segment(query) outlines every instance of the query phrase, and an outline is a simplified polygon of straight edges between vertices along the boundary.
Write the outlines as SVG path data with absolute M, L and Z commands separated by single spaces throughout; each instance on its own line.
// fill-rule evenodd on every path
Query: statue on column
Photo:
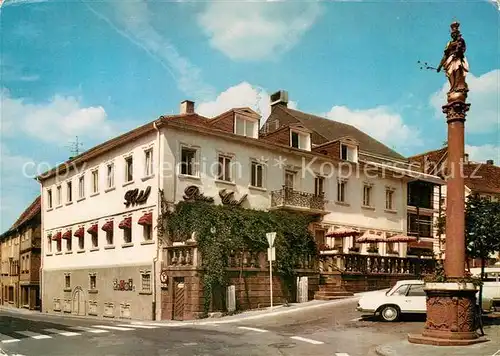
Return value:
M 450 89 L 448 93 L 448 103 L 459 101 L 465 102 L 466 98 L 467 98 L 468 86 L 465 80 L 466 74 L 469 70 L 469 66 L 465 56 L 466 44 L 461 35 L 459 28 L 460 24 L 458 22 L 454 22 L 450 25 L 451 29 L 451 39 L 446 46 L 443 57 L 437 69 L 437 73 L 443 68 L 450 84 Z

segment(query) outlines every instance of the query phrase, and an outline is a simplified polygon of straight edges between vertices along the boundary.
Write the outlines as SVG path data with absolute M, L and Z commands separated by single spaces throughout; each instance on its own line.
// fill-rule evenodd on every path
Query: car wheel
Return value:
M 397 321 L 399 318 L 401 313 L 398 307 L 394 305 L 386 305 L 381 308 L 380 313 L 381 318 L 385 321 L 390 322 Z

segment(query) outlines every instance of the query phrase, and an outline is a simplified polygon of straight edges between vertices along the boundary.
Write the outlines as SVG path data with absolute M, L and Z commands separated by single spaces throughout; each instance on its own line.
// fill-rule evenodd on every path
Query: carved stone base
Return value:
M 467 345 L 487 341 L 489 341 L 480 337 L 476 332 L 477 327 L 475 322 L 476 308 L 476 296 L 477 290 L 473 284 L 469 283 L 427 283 L 425 289 L 427 296 L 427 315 L 425 327 L 421 335 L 408 335 L 408 340 L 413 343 L 436 345 L 438 346 Z

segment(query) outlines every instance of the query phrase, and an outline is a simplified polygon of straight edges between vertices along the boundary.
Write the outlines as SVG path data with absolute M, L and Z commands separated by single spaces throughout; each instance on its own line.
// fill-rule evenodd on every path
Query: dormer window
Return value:
M 290 142 L 291 147 L 310 151 L 310 136 L 309 134 L 296 131 L 291 131 Z
M 353 162 L 357 162 L 357 148 L 358 147 L 349 145 L 343 144 L 341 144 L 341 159 Z
M 235 133 L 238 135 L 254 138 L 258 138 L 258 121 L 253 119 L 240 116 L 236 116 L 235 121 Z

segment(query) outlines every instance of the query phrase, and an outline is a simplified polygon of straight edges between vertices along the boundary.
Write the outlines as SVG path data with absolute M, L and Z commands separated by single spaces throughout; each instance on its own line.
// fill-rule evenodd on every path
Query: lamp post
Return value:
M 465 55 L 466 46 L 460 32 L 458 22 L 452 22 L 451 27 L 451 39 L 446 46 L 442 60 L 436 69 L 438 73 L 443 67 L 451 88 L 447 94 L 447 103 L 442 108 L 447 120 L 448 130 L 448 164 L 446 222 L 445 282 L 428 282 L 425 286 L 427 297 L 427 317 L 425 326 L 422 334 L 408 334 L 409 341 L 413 343 L 428 344 L 440 346 L 459 345 L 468 345 L 480 342 L 487 341 L 476 334 L 476 296 L 477 290 L 474 284 L 464 281 L 465 269 L 465 190 L 462 166 L 464 155 L 464 127 L 466 114 L 471 104 L 466 103 L 468 88 L 465 78 L 469 68 Z

